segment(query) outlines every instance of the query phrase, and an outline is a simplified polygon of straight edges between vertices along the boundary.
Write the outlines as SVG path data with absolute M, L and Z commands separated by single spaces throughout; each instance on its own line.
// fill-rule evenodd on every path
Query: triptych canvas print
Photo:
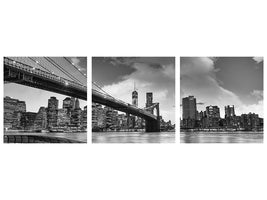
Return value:
M 3 99 L 4 113 L 3 123 L 4 133 L 4 143 L 263 143 L 263 127 L 264 123 L 263 106 L 263 57 L 105 57 L 3 57 L 4 81 L 4 95 Z M 92 81 L 88 82 L 88 73 Z M 180 89 L 175 85 L 179 81 Z

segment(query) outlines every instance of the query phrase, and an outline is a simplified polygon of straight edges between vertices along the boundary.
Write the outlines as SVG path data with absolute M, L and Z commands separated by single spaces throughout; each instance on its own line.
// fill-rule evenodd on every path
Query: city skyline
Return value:
M 197 100 L 197 111 L 205 111 L 205 108 L 210 105 L 219 107 L 221 111 L 224 111 L 224 107 L 228 105 L 235 105 L 235 111 L 237 115 L 246 114 L 250 112 L 259 114 L 259 116 L 263 117 L 263 57 L 187 57 L 181 57 L 181 66 L 180 70 L 181 76 L 181 83 L 180 98 L 191 96 L 195 96 Z M 220 116 L 224 118 L 224 112 L 220 112 Z
M 55 97 L 58 101 L 59 102 L 58 105 L 58 109 L 63 109 L 64 107 L 64 100 L 69 98 L 73 98 L 69 96 L 65 96 L 63 100 L 62 98 L 62 100 L 57 98 L 56 95 L 53 95 L 51 96 L 47 99 L 46 98 L 47 103 L 48 104 L 44 105 L 39 106 L 39 107 L 36 112 L 38 112 L 38 110 L 42 107 L 43 107 L 47 108 L 49 103 L 48 101 L 50 98 L 54 98 Z M 33 112 L 35 111 L 31 111 L 27 110 L 27 102 L 18 98 L 14 98 L 10 96 L 4 96 L 4 99 L 7 98 L 15 99 L 21 102 L 25 102 L 26 106 L 25 109 L 26 107 L 26 112 Z M 74 99 L 78 99 L 79 103 L 79 107 L 82 109 L 88 105 L 86 103 L 83 107 L 81 104 L 81 101 L 83 101 L 77 98 Z
M 235 109 L 234 105 L 230 106 L 230 105 L 225 106 L 224 111 L 225 114 L 224 117 L 221 117 L 223 111 L 220 111 L 220 108 L 216 105 L 211 105 L 206 107 L 206 110 L 202 111 L 197 111 L 197 99 L 193 96 L 190 96 L 182 98 L 182 103 L 183 117 L 181 121 L 180 128 L 183 130 L 191 129 L 197 132 L 201 130 L 210 132 L 210 129 L 230 132 L 233 131 L 263 131 L 263 118 L 260 118 L 258 114 L 250 112 L 245 114 L 241 114 L 240 116 L 235 114 Z
M 92 81 L 95 82 L 102 87 L 102 89 L 114 97 L 126 102 L 132 104 L 132 93 L 136 87 L 138 94 L 138 108 L 145 108 L 146 98 L 146 92 L 153 92 L 153 102 L 160 102 L 160 113 L 165 121 L 172 120 L 170 121 L 175 124 L 175 58 L 173 57 L 118 57 L 114 58 L 110 57 L 94 57 L 92 60 Z
M 47 91 L 30 87 L 10 82 L 11 83 L 5 83 L 4 86 L 4 96 L 8 96 L 17 99 L 19 99 L 26 102 L 27 106 L 26 108 L 28 112 L 38 112 L 39 107 L 43 107 L 41 106 L 47 107 L 47 103 L 46 99 L 48 99 L 52 96 L 54 96 L 61 102 L 67 97 L 66 95 L 62 95 L 60 94 Z M 68 66 L 67 70 L 83 84 L 87 86 L 86 76 L 87 72 L 87 58 L 85 57 L 66 57 L 77 69 L 68 65 L 64 66 L 66 67 Z M 54 67 L 53 72 L 59 76 L 67 79 L 71 79 L 67 76 L 61 71 L 55 68 Z M 80 99 L 80 103 L 81 107 L 83 107 L 87 105 L 86 101 Z M 37 60 L 40 57 L 32 57 L 32 58 Z M 37 68 L 38 67 L 38 63 L 37 62 L 36 67 Z M 60 107 L 62 107 L 61 104 Z M 84 75 L 81 74 L 83 73 Z
M 47 100 L 48 104 L 46 107 L 39 107 L 38 112 L 27 112 L 26 107 L 27 106 L 26 102 L 19 99 L 14 99 L 10 97 L 6 96 L 4 99 L 4 126 L 5 130 L 36 130 L 34 131 L 50 130 L 50 131 L 54 128 L 61 128 L 66 130 L 72 127 L 81 128 L 86 128 L 85 124 L 87 124 L 87 105 L 83 108 L 80 107 L 79 99 L 72 97 L 66 97 L 63 101 L 63 106 L 61 109 L 59 106 L 59 101 L 56 97 L 52 96 Z

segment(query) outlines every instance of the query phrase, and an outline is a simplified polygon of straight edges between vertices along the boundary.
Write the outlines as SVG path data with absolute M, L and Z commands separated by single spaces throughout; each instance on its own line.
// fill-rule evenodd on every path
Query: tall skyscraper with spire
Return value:
M 138 107 L 138 94 L 135 83 L 134 81 L 134 91 L 132 93 L 132 105 L 136 107 Z M 138 121 L 138 117 L 134 116 L 132 116 L 132 126 L 133 128 L 137 126 L 138 126 L 137 121 Z
M 137 108 L 138 106 L 138 93 L 135 86 L 135 82 L 134 84 L 134 91 L 132 93 L 132 105 L 136 106 Z

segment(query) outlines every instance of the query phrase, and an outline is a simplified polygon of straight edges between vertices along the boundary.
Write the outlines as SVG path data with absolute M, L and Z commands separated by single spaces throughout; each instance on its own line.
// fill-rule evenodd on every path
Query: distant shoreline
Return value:
M 262 134 L 265 132 L 262 130 L 258 131 L 250 130 L 252 131 L 247 130 L 247 131 L 242 130 L 244 131 L 239 130 L 235 131 L 236 130 L 231 131 L 219 130 L 209 130 L 211 131 L 203 130 L 189 130 L 191 131 L 180 130 L 181 133 L 209 133 L 213 134 L 220 133 L 226 133 L 230 134 L 241 133 L 245 134 L 247 133 L 251 134 L 252 133 Z
M 51 132 L 47 130 L 45 130 L 45 132 L 36 131 L 30 130 L 4 130 L 4 134 L 20 133 L 37 133 L 39 134 L 52 133 L 50 134 L 55 133 L 87 133 L 87 131 L 53 131 Z

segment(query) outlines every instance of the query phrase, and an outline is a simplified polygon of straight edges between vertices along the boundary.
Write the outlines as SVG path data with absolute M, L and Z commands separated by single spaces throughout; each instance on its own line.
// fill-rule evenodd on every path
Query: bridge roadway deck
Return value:
M 94 89 L 92 89 L 92 101 L 112 108 L 119 111 L 134 115 L 148 120 L 157 120 L 157 116 L 154 115 L 148 112 L 134 106 L 121 101 L 104 94 Z

